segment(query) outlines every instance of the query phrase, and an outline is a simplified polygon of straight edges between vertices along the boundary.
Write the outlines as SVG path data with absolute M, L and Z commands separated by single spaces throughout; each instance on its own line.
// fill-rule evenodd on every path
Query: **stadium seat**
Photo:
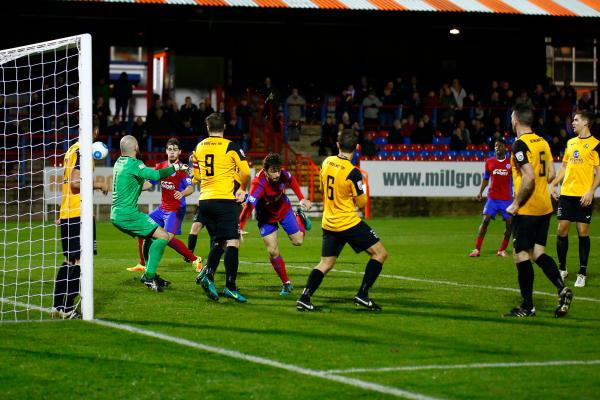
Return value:
M 426 161 L 427 159 L 428 158 L 420 155 L 418 155 L 413 159 L 416 161 Z
M 431 153 L 429 151 L 425 150 L 420 150 L 418 153 L 418 155 L 425 158 L 429 157 Z
M 472 144 L 468 144 L 466 147 L 466 150 L 476 150 L 476 145 Z
M 449 145 L 447 144 L 438 144 L 437 147 L 438 150 L 444 151 L 448 151 L 449 149 Z
M 402 151 L 398 150 L 394 150 L 390 152 L 391 155 L 395 157 L 401 157 L 403 155 Z
M 506 143 L 510 145 L 512 145 L 516 139 L 516 137 L 512 136 L 508 136 L 510 137 L 506 138 Z
M 441 159 L 441 157 L 431 154 L 428 158 L 427 160 L 430 161 L 440 161 Z
M 488 151 L 487 154 L 488 159 L 489 157 L 493 157 L 495 156 L 495 152 L 493 151 Z
M 423 144 L 423 149 L 431 152 L 432 151 L 436 150 L 436 146 L 432 144 L 425 144 L 424 146 Z
M 381 130 L 376 133 L 377 138 L 378 137 L 385 137 L 387 139 L 389 136 L 389 132 L 384 130 Z
M 386 145 L 387 143 L 387 138 L 383 137 L 376 137 L 373 139 L 373 143 L 375 143 L 377 145 Z
M 457 156 L 456 159 L 456 161 L 466 161 L 467 159 L 466 157 L 462 156 Z
M 468 150 L 460 150 L 459 152 L 459 156 L 465 157 L 469 157 L 471 156 L 471 152 Z
M 409 146 L 405 144 L 399 144 L 394 146 L 396 150 L 405 151 L 409 150 Z
M 436 136 L 435 138 L 434 136 L 432 143 L 435 145 L 443 144 L 443 138 L 441 137 Z
M 450 157 L 455 158 L 458 156 L 458 152 L 453 150 L 449 150 L 447 153 Z
M 444 154 L 440 159 L 440 160 L 445 161 L 453 161 L 453 157 L 447 154 Z
M 391 155 L 387 157 L 386 160 L 391 161 L 397 161 L 398 159 L 399 158 L 392 155 Z
M 402 155 L 399 159 L 401 161 L 410 161 L 411 159 L 411 157 L 410 156 L 405 154 L 406 155 Z
M 405 136 L 407 137 L 403 137 L 403 139 L 402 139 L 404 144 L 406 145 L 410 145 L 411 144 L 411 140 L 409 136 Z
M 379 151 L 377 155 L 377 156 L 385 158 L 389 156 L 389 153 L 386 151 Z
M 413 150 L 410 150 L 405 153 L 405 154 L 412 159 L 413 158 L 417 156 L 417 152 Z
M 483 143 L 479 145 L 478 146 L 477 150 L 483 151 L 487 151 L 489 150 L 489 146 L 485 143 Z
M 390 151 L 394 150 L 394 147 L 396 147 L 392 144 L 386 144 L 384 145 L 383 145 L 382 149 L 386 151 Z
M 446 153 L 442 151 L 438 150 L 431 152 L 431 155 L 439 158 L 443 157 Z
M 423 149 L 421 144 L 411 144 L 410 147 L 410 149 L 415 151 L 419 151 Z

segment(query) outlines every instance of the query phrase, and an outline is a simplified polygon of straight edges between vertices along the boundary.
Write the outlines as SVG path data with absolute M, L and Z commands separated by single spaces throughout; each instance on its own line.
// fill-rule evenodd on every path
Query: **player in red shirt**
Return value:
M 161 206 L 153 211 L 149 216 L 169 233 L 171 239 L 168 244 L 186 259 L 193 264 L 196 269 L 201 269 L 202 265 L 201 258 L 197 257 L 178 239 L 174 236 L 181 234 L 181 226 L 186 210 L 186 202 L 185 197 L 191 195 L 194 191 L 194 187 L 191 179 L 186 172 L 179 170 L 172 175 L 160 180 L 162 201 Z M 167 140 L 166 151 L 169 160 L 158 163 L 155 168 L 158 169 L 165 168 L 173 164 L 180 162 L 179 157 L 181 153 L 181 149 L 179 141 L 174 138 Z M 143 246 L 143 239 L 138 239 L 140 260 L 136 267 L 126 268 L 130 271 L 139 272 L 145 271 L 144 253 Z M 144 183 L 143 190 L 147 190 L 160 182 L 148 181 Z
M 305 199 L 296 180 L 289 171 L 281 168 L 283 163 L 279 154 L 271 153 L 265 157 L 262 169 L 252 180 L 246 203 L 239 218 L 242 235 L 244 227 L 254 208 L 256 208 L 256 217 L 260 233 L 267 248 L 272 266 L 282 281 L 282 288 L 279 295 L 288 296 L 294 287 L 288 278 L 284 261 L 279 252 L 277 232 L 279 223 L 289 237 L 294 246 L 300 246 L 303 242 L 305 231 L 311 228 L 310 220 L 304 214 L 303 209 L 307 211 L 311 208 L 310 200 Z M 298 197 L 300 206 L 295 215 L 289 199 L 285 194 L 286 187 L 290 187 Z
M 485 170 L 482 183 L 479 192 L 476 197 L 479 202 L 481 200 L 483 192 L 491 180 L 487 197 L 487 201 L 484 207 L 482 224 L 479 227 L 478 235 L 476 241 L 476 248 L 470 253 L 469 257 L 479 257 L 481 248 L 490 220 L 495 219 L 497 212 L 501 213 L 506 225 L 503 241 L 496 255 L 503 257 L 507 256 L 506 250 L 510 237 L 512 216 L 505 210 L 512 203 L 512 173 L 510 161 L 506 151 L 506 141 L 502 138 L 498 138 L 495 143 L 495 156 L 487 159 L 485 163 Z

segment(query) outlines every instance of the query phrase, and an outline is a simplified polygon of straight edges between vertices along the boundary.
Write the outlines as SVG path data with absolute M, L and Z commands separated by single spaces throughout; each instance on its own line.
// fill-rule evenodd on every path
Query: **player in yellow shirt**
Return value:
M 534 118 L 533 107 L 523 104 L 519 104 L 514 107 L 511 118 L 513 130 L 518 136 L 512 147 L 513 154 L 511 159 L 515 196 L 507 211 L 513 215 L 513 251 L 518 273 L 518 280 L 523 301 L 520 306 L 513 308 L 504 316 L 515 317 L 528 317 L 536 315 L 533 300 L 533 291 L 534 273 L 531 259 L 541 268 L 546 276 L 558 289 L 558 304 L 555 310 L 555 317 L 565 316 L 569 310 L 573 295 L 571 289 L 565 287 L 555 261 L 545 253 L 549 224 L 553 209 L 547 184 L 554 179 L 555 171 L 549 145 L 543 138 L 533 133 L 531 127 Z
M 243 150 L 235 143 L 223 138 L 225 126 L 223 115 L 215 112 L 206 118 L 209 137 L 199 143 L 192 154 L 198 164 L 198 168 L 194 168 L 194 181 L 199 182 L 201 186 L 198 210 L 194 222 L 199 222 L 206 228 L 214 242 L 207 258 L 207 262 L 195 281 L 201 285 L 208 297 L 218 302 L 219 296 L 214 283 L 214 275 L 218 266 L 223 252 L 226 272 L 226 286 L 223 291 L 223 295 L 240 303 L 247 302 L 246 298 L 237 290 L 236 281 L 239 259 L 238 253 L 240 240 L 239 217 L 239 204 L 245 200 L 246 190 L 250 175 L 249 167 Z M 241 186 L 235 191 L 236 174 L 239 174 Z
M 65 154 L 63 164 L 63 176 L 62 195 L 59 218 L 60 233 L 63 252 L 65 259 L 58 270 L 55 282 L 52 314 L 56 317 L 72 319 L 81 317 L 76 309 L 75 300 L 79 293 L 80 283 L 80 260 L 81 248 L 80 244 L 81 210 L 80 179 L 80 158 L 79 154 L 80 144 L 76 141 Z M 93 188 L 107 194 L 107 189 L 104 184 L 94 183 Z M 93 127 L 93 139 L 97 137 L 99 129 L 97 125 Z M 94 222 L 94 254 L 96 254 L 95 227 Z
M 600 162 L 599 158 L 600 146 L 600 141 L 591 135 L 590 128 L 594 119 L 593 114 L 587 111 L 581 111 L 576 113 L 572 123 L 573 129 L 578 136 L 568 140 L 563 159 L 563 163 L 556 177 L 552 183 L 552 195 L 558 202 L 557 217 L 558 221 L 557 242 L 557 252 L 560 272 L 563 279 L 567 277 L 566 259 L 568 250 L 568 234 L 571 222 L 575 222 L 579 238 L 579 253 L 580 267 L 574 287 L 585 287 L 588 261 L 590 250 L 589 228 L 592 216 L 594 192 L 600 184 Z M 562 183 L 559 197 L 557 186 Z
M 334 266 L 338 257 L 347 242 L 356 253 L 366 251 L 371 257 L 366 266 L 365 273 L 360 287 L 354 299 L 355 304 L 376 312 L 382 309 L 373 300 L 369 298 L 368 291 L 375 282 L 381 271 L 388 254 L 379 238 L 371 228 L 357 215 L 356 207 L 363 208 L 367 200 L 362 175 L 356 167 L 350 162 L 358 143 L 358 136 L 356 132 L 350 129 L 344 129 L 338 136 L 339 155 L 326 158 L 323 162 L 320 174 L 320 181 L 323 192 L 322 243 L 321 261 L 311 272 L 301 296 L 296 302 L 296 306 L 299 311 L 314 311 L 315 307 L 311 302 L 310 296 L 314 294 L 325 276 Z

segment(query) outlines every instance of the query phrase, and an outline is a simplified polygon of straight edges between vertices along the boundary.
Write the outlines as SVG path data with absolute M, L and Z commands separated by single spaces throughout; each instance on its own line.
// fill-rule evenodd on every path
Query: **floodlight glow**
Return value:
M 453 35 L 457 35 L 460 34 L 460 30 L 457 28 L 451 28 L 449 32 L 449 33 Z

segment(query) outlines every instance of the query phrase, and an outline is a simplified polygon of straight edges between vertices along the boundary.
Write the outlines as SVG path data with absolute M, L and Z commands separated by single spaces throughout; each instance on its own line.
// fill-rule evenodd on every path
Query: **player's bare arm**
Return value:
M 581 197 L 580 202 L 581 206 L 585 207 L 591 204 L 593 200 L 594 196 L 594 194 L 596 190 L 600 184 L 600 166 L 594 166 L 594 179 L 592 185 L 588 191 Z
M 526 163 L 521 166 L 520 169 L 522 177 L 521 185 L 518 192 L 510 206 L 507 208 L 507 212 L 514 215 L 521 205 L 530 197 L 533 192 L 534 188 L 535 178 L 533 167 L 530 163 Z
M 551 188 L 551 194 L 553 199 L 557 200 L 560 196 L 559 192 L 558 191 L 558 185 L 562 184 L 564 177 L 567 165 L 567 163 L 563 162 L 555 178 L 552 180 L 550 190 Z

